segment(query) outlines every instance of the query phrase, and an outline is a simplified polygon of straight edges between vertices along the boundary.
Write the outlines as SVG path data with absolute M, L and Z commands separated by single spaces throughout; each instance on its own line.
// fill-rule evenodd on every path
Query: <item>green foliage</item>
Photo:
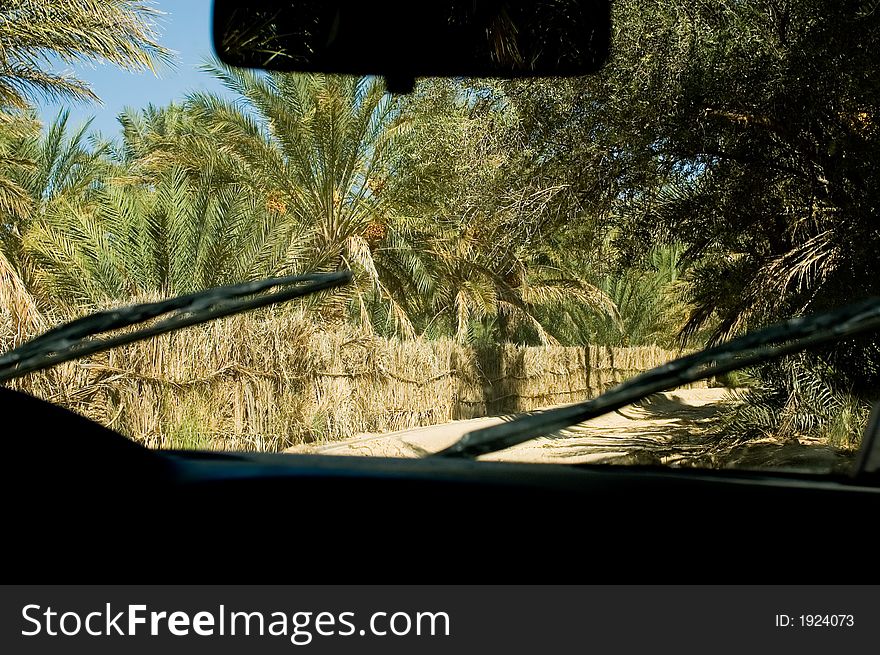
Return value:
M 82 146 L 87 125 L 67 141 L 65 135 L 67 116 L 64 112 L 41 140 L 38 123 L 28 103 L 38 97 L 98 100 L 87 84 L 67 73 L 53 71 L 58 62 L 103 61 L 134 71 L 147 69 L 155 72 L 157 63 L 170 61 L 170 52 L 158 44 L 154 20 L 159 14 L 148 5 L 130 0 L 8 0 L 0 4 L 0 269 L 5 287 L 0 295 L 8 304 L 13 301 L 22 326 L 36 327 L 43 324 L 36 302 L 41 290 L 35 288 L 34 271 L 25 243 L 32 225 L 40 220 L 47 207 L 61 197 L 87 196 L 84 186 L 92 183 L 91 171 L 102 154 L 98 149 L 86 154 Z M 27 307 L 27 318 L 21 313 Z
M 63 110 L 43 135 L 37 127 L 19 132 L 7 131 L 7 161 L 15 162 L 0 177 L 5 177 L 20 196 L 20 206 L 9 210 L 0 226 L 0 253 L 16 272 L 28 294 L 46 301 L 52 292 L 39 284 L 40 271 L 30 246 L 31 239 L 35 232 L 57 215 L 82 210 L 95 200 L 95 186 L 103 180 L 109 165 L 104 157 L 106 148 L 103 144 L 90 144 L 86 124 L 71 132 L 68 128 L 68 114 Z M 19 115 L 19 120 L 26 120 L 26 115 Z
M 569 197 L 589 209 L 576 229 L 593 251 L 617 261 L 612 265 L 587 257 L 625 317 L 627 304 L 639 305 L 639 287 L 651 287 L 638 273 L 657 244 L 682 244 L 689 268 L 679 289 L 688 313 L 679 324 L 683 341 L 720 340 L 789 316 L 823 310 L 880 293 L 875 259 L 880 240 L 876 225 L 880 196 L 871 181 L 878 171 L 878 111 L 880 83 L 874 58 L 880 36 L 880 15 L 871 2 L 748 0 L 740 3 L 682 0 L 666 3 L 626 0 L 614 4 L 615 30 L 611 63 L 599 76 L 562 83 L 546 96 L 540 80 L 506 85 L 506 96 L 522 117 L 538 169 L 569 185 Z M 880 379 L 880 343 L 875 335 L 839 344 L 822 359 L 836 374 L 824 383 L 831 394 L 860 403 L 875 397 Z M 798 425 L 812 434 L 848 412 L 824 413 L 821 395 L 798 395 L 817 363 L 799 359 L 790 376 L 770 366 L 764 376 L 793 403 L 817 420 L 816 426 Z M 611 252 L 596 245 L 596 224 L 614 227 Z M 779 399 L 766 410 L 768 420 L 786 405 Z M 630 321 L 626 333 L 642 331 L 638 322 Z
M 400 276 L 405 272 L 390 250 L 378 262 L 377 247 L 396 227 L 394 207 L 384 200 L 383 191 L 391 174 L 390 165 L 411 127 L 400 114 L 397 101 L 385 93 L 383 83 L 377 79 L 317 75 L 259 74 L 208 63 L 205 68 L 242 99 L 234 103 L 208 94 L 192 94 L 186 110 L 210 131 L 210 147 L 203 149 L 202 165 L 219 172 L 269 199 L 279 238 L 274 242 L 276 271 L 330 270 L 345 267 L 355 271 L 355 281 L 343 299 L 357 315 L 367 316 L 367 307 L 375 297 L 381 299 L 400 334 L 413 334 L 408 308 L 413 282 Z
M 771 438 L 787 441 L 802 440 L 821 441 L 840 448 L 857 449 L 870 412 L 870 404 L 847 390 L 841 390 L 840 374 L 821 359 L 803 354 L 761 367 L 753 371 L 753 386 L 738 393 L 738 400 L 723 420 L 720 434 L 737 441 Z
M 880 19 L 875 12 L 857 11 L 863 3 L 817 0 L 795 3 L 762 1 L 722 3 L 682 0 L 669 4 L 622 3 L 618 10 L 627 28 L 618 38 L 617 64 L 605 77 L 621 96 L 613 104 L 621 113 L 614 128 L 628 143 L 652 155 L 651 165 L 667 182 L 644 190 L 625 217 L 629 234 L 669 234 L 688 245 L 690 257 L 706 261 L 695 272 L 689 329 L 696 329 L 717 315 L 716 335 L 723 338 L 750 326 L 799 312 L 818 310 L 878 293 L 878 278 L 870 272 L 879 237 L 873 226 L 880 198 L 867 182 L 878 165 L 876 117 L 880 87 L 872 54 L 880 43 Z
M 27 191 L 22 185 L 21 180 L 34 165 L 27 151 L 27 145 L 34 141 L 39 131 L 39 124 L 33 114 L 28 112 L 0 112 L 0 214 L 4 219 L 0 227 L 0 237 L 3 241 L 4 250 L 10 247 L 7 241 L 15 230 L 20 231 L 19 222 L 28 215 L 31 204 L 31 199 Z
M 410 214 L 422 218 L 411 221 L 410 242 L 420 245 L 406 254 L 406 264 L 416 277 L 423 301 L 421 329 L 427 334 L 452 333 L 462 340 L 503 340 L 550 343 L 566 338 L 563 326 L 575 324 L 572 312 L 594 312 L 614 317 L 616 309 L 605 293 L 589 280 L 585 272 L 576 270 L 564 246 L 562 230 L 566 220 L 560 200 L 567 194 L 566 186 L 532 174 L 534 153 L 524 149 L 520 118 L 511 107 L 504 90 L 499 84 L 429 80 L 419 86 L 403 107 L 417 127 L 395 166 L 396 177 L 389 192 L 393 201 Z M 561 321 L 548 322 L 553 307 Z
M 47 212 L 28 234 L 28 246 L 38 267 L 37 278 L 41 286 L 67 302 L 88 305 L 146 295 L 175 295 L 247 278 L 260 273 L 261 220 L 254 200 L 232 185 L 218 188 L 192 184 L 180 170 L 168 169 L 149 187 L 136 184 L 109 184 L 97 192 L 95 202 L 80 207 L 68 202 Z
M 81 61 L 106 62 L 134 71 L 147 70 L 154 71 L 158 63 L 170 61 L 170 52 L 158 44 L 155 20 L 161 13 L 139 0 L 4 0 L 0 5 L 0 107 L 23 108 L 36 97 L 98 100 L 88 84 L 67 73 L 53 72 L 54 64 L 58 61 L 69 64 Z
M 183 450 L 212 450 L 212 437 L 204 432 L 205 417 L 195 412 L 190 412 L 176 425 L 170 427 L 165 437 L 163 448 Z
M 880 190 L 872 182 L 880 168 L 880 79 L 874 59 L 880 48 L 880 14 L 869 1 L 786 0 L 615 2 L 613 58 L 599 76 L 560 80 L 423 80 L 409 98 L 390 97 L 379 79 L 252 72 L 208 62 L 203 69 L 223 82 L 236 98 L 193 92 L 182 105 L 125 110 L 119 142 L 101 142 L 61 114 L 43 133 L 25 103 L 36 96 L 93 97 L 84 82 L 51 72 L 50 61 L 106 60 L 131 69 L 151 68 L 169 54 L 156 43 L 151 9 L 131 0 L 0 2 L 0 301 L 16 310 L 17 333 L 40 322 L 41 311 L 73 312 L 142 295 L 171 295 L 232 281 L 285 273 L 352 268 L 356 282 L 343 292 L 308 302 L 316 321 L 355 321 L 384 335 L 452 336 L 474 342 L 700 346 L 785 317 L 821 310 L 880 292 L 875 262 L 879 241 Z M 849 447 L 880 382 L 880 340 L 873 335 L 835 345 L 829 352 L 756 369 L 728 427 L 739 436 L 820 439 Z
M 687 285 L 683 277 L 686 271 L 682 260 L 683 246 L 674 244 L 666 246 L 657 246 L 648 253 L 644 265 L 628 267 L 618 271 L 606 273 L 599 281 L 599 287 L 607 293 L 618 309 L 618 316 L 616 320 L 601 316 L 588 315 L 583 328 L 590 336 L 590 342 L 621 346 L 636 345 L 661 345 L 668 348 L 688 344 L 680 343 L 677 333 L 686 316 L 687 306 L 682 296 Z

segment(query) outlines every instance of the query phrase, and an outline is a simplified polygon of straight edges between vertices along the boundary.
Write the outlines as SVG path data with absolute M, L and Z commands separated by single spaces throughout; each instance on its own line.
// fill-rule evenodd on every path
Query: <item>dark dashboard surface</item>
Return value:
M 605 582 L 635 577 L 639 582 L 867 582 L 879 578 L 868 563 L 880 501 L 876 482 L 794 475 L 603 466 L 577 467 L 435 459 L 412 460 L 301 455 L 148 451 L 82 417 L 23 394 L 0 388 L 0 411 L 16 420 L 6 422 L 6 542 L 12 553 L 6 577 L 31 579 L 34 572 L 76 581 L 118 579 L 120 572 L 134 581 L 314 582 L 327 580 L 377 582 Z

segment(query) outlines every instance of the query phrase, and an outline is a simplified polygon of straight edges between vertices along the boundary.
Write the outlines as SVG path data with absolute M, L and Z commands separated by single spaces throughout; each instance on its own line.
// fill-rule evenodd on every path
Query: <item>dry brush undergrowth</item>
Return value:
M 233 317 L 113 350 L 14 381 L 9 385 L 68 407 L 149 446 L 241 450 L 274 451 L 297 443 L 330 441 L 366 432 L 381 432 L 505 412 L 520 411 L 591 397 L 629 376 L 670 359 L 677 354 L 654 347 L 625 348 L 497 345 L 478 349 L 450 339 L 408 340 L 380 338 L 346 325 L 318 326 L 300 313 L 290 311 Z M 8 319 L 5 334 L 4 347 L 11 345 Z

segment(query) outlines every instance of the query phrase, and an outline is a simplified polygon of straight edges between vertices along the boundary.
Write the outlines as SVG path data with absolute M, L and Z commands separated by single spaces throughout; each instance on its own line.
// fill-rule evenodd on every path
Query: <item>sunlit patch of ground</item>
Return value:
M 722 388 L 676 390 L 659 394 L 639 403 L 559 432 L 484 457 L 485 460 L 576 464 L 587 463 L 754 468 L 780 468 L 822 472 L 841 469 L 851 461 L 853 455 L 819 444 L 780 443 L 771 441 L 720 447 L 708 437 L 731 398 L 729 390 Z M 294 447 L 287 452 L 309 452 L 321 454 L 396 457 L 420 457 L 447 447 L 469 431 L 503 422 L 511 417 L 488 417 L 382 434 L 367 434 L 329 445 Z

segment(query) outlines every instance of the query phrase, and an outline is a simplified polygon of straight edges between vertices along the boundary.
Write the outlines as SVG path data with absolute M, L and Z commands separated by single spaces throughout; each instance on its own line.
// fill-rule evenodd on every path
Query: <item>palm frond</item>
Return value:
M 148 3 L 137 0 L 9 0 L 0 7 L 0 104 L 20 107 L 39 97 L 98 100 L 86 83 L 67 73 L 53 73 L 48 70 L 56 59 L 68 64 L 80 61 L 102 61 L 133 71 L 147 70 L 156 73 L 160 64 L 171 64 L 173 54 L 158 43 L 157 20 L 162 14 Z

